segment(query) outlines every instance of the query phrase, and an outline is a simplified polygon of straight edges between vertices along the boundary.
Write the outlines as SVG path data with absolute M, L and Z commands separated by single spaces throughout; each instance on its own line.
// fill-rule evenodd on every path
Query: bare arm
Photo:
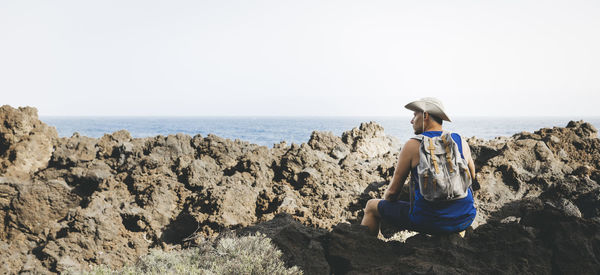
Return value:
M 470 148 L 467 142 L 463 139 L 462 142 L 463 154 L 465 158 L 467 161 L 470 174 L 472 179 L 475 179 L 476 175 L 475 173 L 476 173 L 473 159 L 471 153 Z
M 411 139 L 404 145 L 400 153 L 400 157 L 396 166 L 392 181 L 386 190 L 384 195 L 384 199 L 390 201 L 396 201 L 401 190 L 407 177 L 414 162 L 414 156 L 418 154 L 419 147 L 420 143 L 416 140 Z

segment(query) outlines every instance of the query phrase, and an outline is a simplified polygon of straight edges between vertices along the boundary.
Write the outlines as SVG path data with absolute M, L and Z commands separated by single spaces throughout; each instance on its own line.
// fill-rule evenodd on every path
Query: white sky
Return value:
M 600 95 L 600 1 L 480 1 L 282 1 L 122 1 L 45 1 L 1 0 L 0 5 L 0 104 L 37 106 L 40 115 L 182 115 L 193 116 L 216 115 L 295 115 L 410 116 L 403 106 L 411 100 L 426 96 L 434 96 L 443 100 L 451 116 L 541 116 L 599 116 Z

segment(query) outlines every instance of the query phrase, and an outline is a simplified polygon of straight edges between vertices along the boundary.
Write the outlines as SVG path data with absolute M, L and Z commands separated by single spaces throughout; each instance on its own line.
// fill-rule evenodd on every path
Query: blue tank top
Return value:
M 409 217 L 414 224 L 427 229 L 432 233 L 445 232 L 457 232 L 466 229 L 472 222 L 477 214 L 474 205 L 473 195 L 470 187 L 467 197 L 458 200 L 441 202 L 432 202 L 425 200 L 420 193 L 416 167 L 411 170 L 411 178 L 414 188 L 414 203 Z M 462 141 L 460 135 L 452 133 L 452 137 L 457 144 L 462 158 L 464 159 L 462 147 Z M 427 131 L 422 134 L 429 137 L 440 136 L 443 131 Z

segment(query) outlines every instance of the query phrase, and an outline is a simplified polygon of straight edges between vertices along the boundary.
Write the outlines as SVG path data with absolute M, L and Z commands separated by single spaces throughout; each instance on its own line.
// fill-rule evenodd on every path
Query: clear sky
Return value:
M 0 5 L 0 105 L 35 106 L 41 115 L 149 115 L 172 116 L 240 115 L 263 116 L 299 115 L 338 116 L 409 116 L 410 112 L 402 108 L 408 101 L 426 96 L 434 96 L 443 100 L 449 113 L 455 116 L 600 116 L 600 0 L 541 1 L 446 1 L 287 1 L 283 0 L 265 1 L 123 1 L 41 1 L 1 0 Z

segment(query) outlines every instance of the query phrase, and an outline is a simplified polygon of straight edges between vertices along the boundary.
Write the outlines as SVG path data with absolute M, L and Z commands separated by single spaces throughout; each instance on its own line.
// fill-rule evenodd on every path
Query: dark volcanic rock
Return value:
M 552 273 L 569 274 L 596 274 L 600 269 L 600 263 L 597 254 L 600 247 L 600 226 L 598 222 L 566 216 L 552 207 L 543 205 L 540 200 L 531 202 L 525 200 L 521 210 L 523 215 L 522 221 L 491 222 L 469 232 L 464 238 L 456 234 L 437 236 L 418 234 L 408 239 L 403 243 L 395 241 L 383 241 L 367 234 L 367 228 L 358 225 L 340 224 L 323 236 L 320 230 L 300 227 L 293 221 L 285 222 L 273 220 L 267 224 L 261 224 L 253 228 L 272 237 L 277 245 L 284 251 L 295 251 L 285 255 L 295 255 L 289 262 L 301 267 L 309 273 L 362 274 L 515 274 L 525 273 L 546 274 Z M 315 264 L 321 268 L 322 264 L 317 260 L 310 257 L 321 257 L 322 245 L 329 267 L 314 271 Z M 306 238 L 312 235 L 313 244 L 308 247 Z M 304 241 L 288 241 L 304 237 Z M 310 261 L 297 261 L 308 257 Z M 286 238 L 281 236 L 297 236 Z
M 331 133 L 314 132 L 307 143 L 288 146 L 285 141 L 270 148 L 211 135 L 190 137 L 182 134 L 133 139 L 125 129 L 96 139 L 75 135 L 69 138 L 58 138 L 55 130 L 39 121 L 35 109 L 2 106 L 0 113 L 0 273 L 51 273 L 84 269 L 92 264 L 104 264 L 116 268 L 132 262 L 152 249 L 177 249 L 195 244 L 199 237 L 214 237 L 225 231 L 236 230 L 243 234 L 259 231 L 267 234 L 282 251 L 287 264 L 300 266 L 307 274 L 408 273 L 412 274 L 517 273 L 571 273 L 596 274 L 600 272 L 600 142 L 596 129 L 586 122 L 571 122 L 564 128 L 556 127 L 487 141 L 468 139 L 474 155 L 481 187 L 475 194 L 479 215 L 464 239 L 457 235 L 435 236 L 420 234 L 410 237 L 374 238 L 359 225 L 365 201 L 381 196 L 392 176 L 401 146 L 398 140 L 384 135 L 383 128 L 375 123 L 364 123 L 338 137 Z M 386 227 L 385 236 L 392 236 L 395 232 Z

